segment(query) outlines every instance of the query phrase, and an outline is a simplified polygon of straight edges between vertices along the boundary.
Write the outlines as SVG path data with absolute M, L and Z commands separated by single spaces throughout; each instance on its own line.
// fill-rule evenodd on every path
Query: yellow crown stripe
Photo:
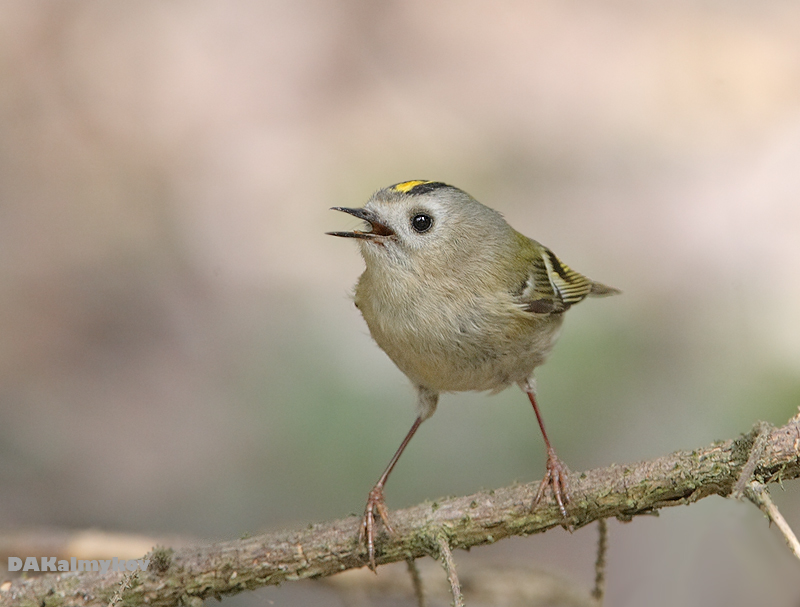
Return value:
M 411 180 L 394 185 L 392 189 L 396 191 L 405 193 L 409 191 L 419 185 L 428 183 L 432 183 L 431 181 L 421 180 Z

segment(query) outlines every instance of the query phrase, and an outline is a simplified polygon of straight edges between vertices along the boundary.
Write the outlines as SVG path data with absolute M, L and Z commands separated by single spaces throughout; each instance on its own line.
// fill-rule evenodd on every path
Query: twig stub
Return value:
M 326 576 L 366 565 L 367 558 L 357 539 L 361 517 L 350 518 L 228 542 L 176 549 L 163 572 L 149 571 L 141 573 L 136 585 L 125 592 L 125 603 L 130 606 L 147 604 L 151 607 L 174 605 L 184 596 L 204 598 L 226 595 L 292 580 Z M 732 492 L 751 454 L 752 437 L 739 437 L 692 451 L 683 451 L 625 467 L 615 465 L 570 476 L 572 499 L 570 510 L 572 524 L 577 529 L 601 518 L 641 516 L 664 507 L 691 503 L 709 495 L 728 496 Z M 534 483 L 438 501 L 436 509 L 429 503 L 391 512 L 395 535 L 381 537 L 377 563 L 397 562 L 430 554 L 431 538 L 438 530 L 446 529 L 450 548 L 465 548 L 491 543 L 513 535 L 530 535 L 560 525 L 563 519 L 556 505 L 549 499 L 530 512 L 530 495 L 538 483 Z M 98 604 L 94 597 L 112 597 L 122 576 L 89 572 L 72 575 L 46 575 L 35 578 L 14 580 L 9 587 L 0 587 L 0 602 L 40 604 L 45 600 L 57 600 L 78 607 Z M 771 482 L 780 471 L 782 481 L 800 477 L 800 416 L 766 434 L 766 444 L 753 475 Z M 297 545 L 303 546 L 303 558 L 298 557 Z

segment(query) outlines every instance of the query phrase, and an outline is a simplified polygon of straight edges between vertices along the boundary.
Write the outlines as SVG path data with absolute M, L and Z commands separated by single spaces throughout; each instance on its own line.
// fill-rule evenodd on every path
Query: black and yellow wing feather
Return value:
M 574 304 L 579 302 L 588 296 L 604 296 L 619 293 L 617 289 L 595 282 L 565 265 L 551 250 L 539 244 L 537 253 L 531 261 L 528 277 L 520 295 L 521 302 L 526 310 L 533 313 L 544 314 L 562 313 Z

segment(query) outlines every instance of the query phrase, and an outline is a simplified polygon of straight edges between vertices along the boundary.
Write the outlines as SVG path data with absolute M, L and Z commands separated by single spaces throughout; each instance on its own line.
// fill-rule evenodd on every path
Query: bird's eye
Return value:
M 412 217 L 411 225 L 414 230 L 419 233 L 423 233 L 427 231 L 432 227 L 433 221 L 432 217 L 424 213 L 418 213 Z

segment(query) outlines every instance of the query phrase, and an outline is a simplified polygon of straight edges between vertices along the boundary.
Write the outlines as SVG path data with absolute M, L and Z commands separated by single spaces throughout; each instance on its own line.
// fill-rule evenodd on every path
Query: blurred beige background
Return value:
M 505 214 L 512 226 L 552 247 L 571 267 L 625 291 L 621 297 L 584 303 L 570 312 L 560 344 L 538 375 L 543 413 L 560 456 L 575 470 L 648 458 L 746 432 L 757 419 L 783 424 L 800 405 L 800 10 L 794 2 L 540 2 L 176 1 L 160 2 L 4 2 L 0 14 L 0 529 L 73 527 L 222 539 L 356 513 L 414 417 L 413 393 L 403 376 L 372 342 L 348 295 L 363 265 L 353 244 L 323 235 L 356 223 L 327 209 L 333 205 L 360 206 L 377 188 L 406 179 L 437 179 L 457 185 Z M 607 585 L 609 605 L 798 605 L 797 563 L 755 507 L 714 498 L 612 528 Z M 520 391 L 446 396 L 407 450 L 386 491 L 390 508 L 542 477 L 545 454 L 535 417 Z M 529 564 L 592 586 L 595 529 L 559 531 L 456 554 L 460 561 Z M 232 604 L 339 605 L 338 596 L 309 581 L 223 601 Z M 800 528 L 800 486 L 792 481 L 774 495 L 795 530 Z

